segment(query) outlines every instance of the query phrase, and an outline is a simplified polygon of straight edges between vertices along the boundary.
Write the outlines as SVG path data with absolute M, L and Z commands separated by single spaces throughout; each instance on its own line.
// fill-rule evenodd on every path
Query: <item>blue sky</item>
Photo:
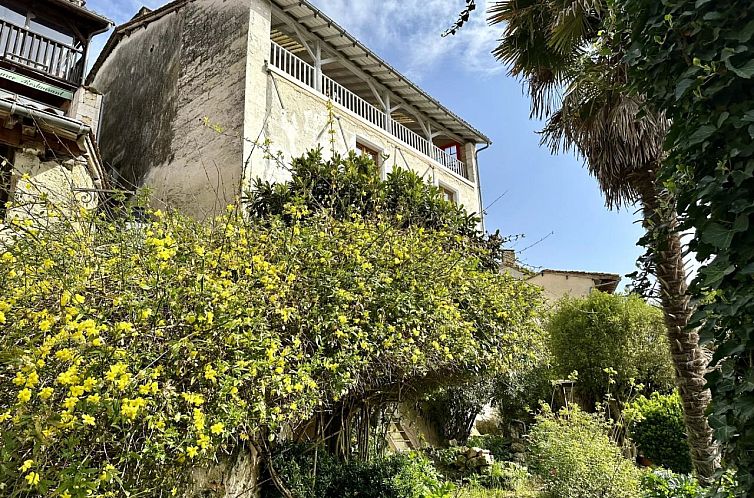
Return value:
M 595 180 L 589 176 L 580 159 L 568 155 L 552 156 L 546 148 L 540 147 L 537 132 L 540 124 L 529 119 L 529 106 L 519 83 L 506 75 L 505 69 L 490 54 L 500 33 L 500 27 L 488 27 L 485 20 L 484 8 L 491 0 L 477 0 L 478 8 L 471 22 L 455 37 L 442 38 L 438 35 L 453 21 L 466 2 L 462 0 L 312 0 L 318 7 L 412 80 L 491 138 L 494 146 L 479 155 L 485 207 L 504 194 L 488 211 L 487 228 L 509 235 L 525 233 L 526 238 L 514 245 L 524 263 L 539 268 L 610 272 L 624 275 L 632 272 L 641 249 L 635 246 L 642 232 L 635 209 L 612 212 L 607 210 Z M 87 6 L 120 24 L 130 19 L 142 5 L 154 8 L 168 2 L 163 0 L 89 0 Z M 106 42 L 106 34 L 95 41 L 97 51 Z M 553 231 L 552 236 L 532 248 L 525 249 Z

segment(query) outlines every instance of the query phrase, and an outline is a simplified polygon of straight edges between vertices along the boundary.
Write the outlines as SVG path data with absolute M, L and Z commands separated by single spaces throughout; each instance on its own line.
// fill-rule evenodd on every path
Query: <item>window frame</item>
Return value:
M 443 199 L 456 205 L 457 207 L 459 204 L 459 190 L 448 184 L 439 180 L 436 185 L 440 192 L 443 197 Z M 450 194 L 450 198 L 448 198 Z

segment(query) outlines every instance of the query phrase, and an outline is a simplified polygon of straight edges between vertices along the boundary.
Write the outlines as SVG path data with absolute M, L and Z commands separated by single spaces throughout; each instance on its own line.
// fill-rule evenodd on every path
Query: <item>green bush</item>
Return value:
M 630 461 L 623 456 L 621 449 L 609 437 L 611 425 L 602 419 L 601 415 L 588 414 L 575 407 L 555 414 L 545 405 L 530 434 L 530 458 L 531 470 L 542 479 L 546 489 L 552 496 L 560 498 L 637 498 L 639 494 L 639 472 Z
M 515 491 L 521 489 L 527 485 L 531 478 L 527 468 L 513 462 L 496 462 L 483 472 L 470 478 L 469 481 L 472 485 L 489 489 L 496 489 L 510 491 Z
M 359 497 L 364 498 L 444 498 L 453 496 L 454 485 L 445 482 L 427 458 L 419 454 L 400 454 L 369 461 L 354 460 L 342 463 L 323 451 L 317 452 L 316 457 L 312 447 L 304 445 L 287 446 L 273 458 L 273 467 L 295 498 Z M 276 497 L 282 496 L 270 481 L 263 491 L 263 496 Z
M 585 298 L 566 298 L 560 302 L 549 323 L 549 344 L 557 374 L 562 378 L 566 378 L 574 371 L 579 373 L 577 388 L 581 398 L 589 404 L 602 401 L 608 393 L 619 400 L 624 400 L 633 388 L 634 381 L 643 384 L 647 390 L 667 393 L 673 389 L 674 377 L 666 329 L 661 311 L 649 305 L 637 296 L 614 295 L 598 292 L 594 292 Z
M 624 415 L 629 423 L 629 433 L 631 438 L 637 445 L 641 453 L 655 464 L 665 467 L 682 474 L 689 474 L 692 470 L 692 466 L 683 417 L 683 408 L 680 396 L 677 392 L 670 395 L 661 395 L 655 392 L 649 398 L 642 396 L 627 406 Z
M 677 474 L 669 470 L 663 469 L 658 469 L 647 473 L 642 478 L 641 483 L 643 494 L 642 498 L 702 498 L 704 494 L 703 490 L 697 481 L 693 477 L 683 474 Z

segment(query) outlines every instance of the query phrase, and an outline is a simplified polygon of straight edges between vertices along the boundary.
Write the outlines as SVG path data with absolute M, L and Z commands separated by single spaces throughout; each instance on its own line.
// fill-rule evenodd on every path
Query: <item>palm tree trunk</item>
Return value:
M 648 230 L 654 227 L 663 227 L 658 238 L 654 240 L 652 249 L 655 267 L 655 275 L 659 283 L 663 310 L 669 337 L 672 357 L 676 373 L 676 382 L 683 404 L 685 421 L 693 466 L 701 483 L 709 484 L 719 466 L 719 450 L 706 416 L 706 410 L 711 400 L 711 391 L 705 387 L 705 377 L 709 361 L 699 343 L 698 330 L 689 330 L 688 325 L 693 309 L 688 295 L 687 278 L 683 260 L 683 250 L 677 225 L 677 219 L 674 209 L 665 208 L 662 196 L 658 191 L 654 175 L 651 169 L 634 180 L 634 184 L 640 196 L 643 207 L 644 227 Z

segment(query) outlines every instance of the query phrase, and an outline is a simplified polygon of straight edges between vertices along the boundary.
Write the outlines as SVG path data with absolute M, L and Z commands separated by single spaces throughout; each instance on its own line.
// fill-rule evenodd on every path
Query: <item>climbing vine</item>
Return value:
M 469 371 L 505 371 L 526 360 L 536 337 L 537 290 L 482 267 L 478 257 L 466 253 L 462 236 L 447 231 L 399 226 L 390 219 L 336 218 L 326 215 L 308 216 L 305 206 L 287 204 L 284 216 L 272 216 L 264 223 L 250 220 L 235 206 L 211 222 L 201 224 L 172 212 L 150 211 L 148 221 L 81 213 L 39 232 L 32 223 L 20 223 L 25 234 L 0 253 L 0 473 L 0 495 L 12 497 L 159 496 L 182 495 L 191 484 L 191 468 L 221 464 L 242 447 L 276 439 L 338 401 L 400 386 L 439 384 Z
M 666 112 L 673 123 L 666 143 L 670 156 L 661 175 L 667 188 L 677 199 L 679 212 L 687 228 L 696 231 L 690 247 L 703 265 L 692 289 L 701 303 L 691 326 L 701 327 L 703 340 L 714 349 L 713 371 L 706 377 L 714 395 L 710 421 L 723 448 L 726 461 L 738 469 L 740 492 L 748 496 L 754 491 L 754 369 L 754 231 L 751 226 L 754 213 L 754 5 L 748 0 L 622 0 L 618 10 L 619 22 L 630 46 L 627 57 L 638 92 L 646 96 L 650 104 Z

